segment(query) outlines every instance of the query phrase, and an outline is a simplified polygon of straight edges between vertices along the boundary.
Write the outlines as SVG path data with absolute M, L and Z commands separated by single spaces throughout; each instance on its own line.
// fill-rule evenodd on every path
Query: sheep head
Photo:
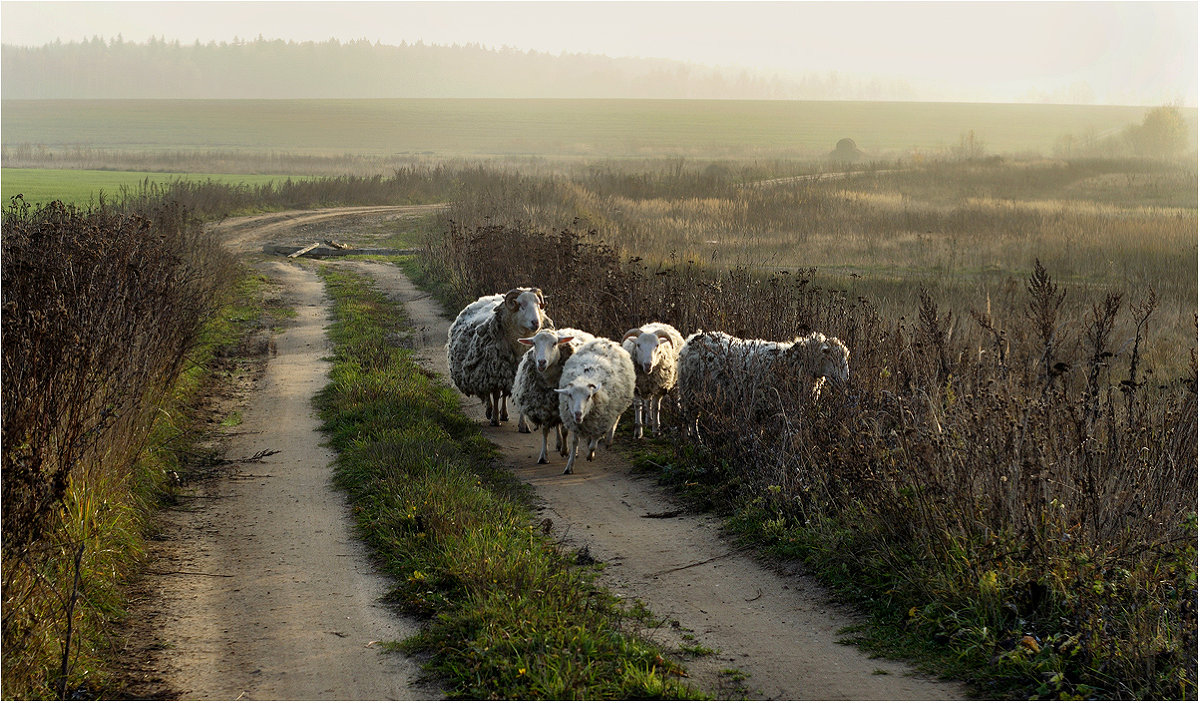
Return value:
M 582 423 L 593 407 L 599 389 L 595 383 L 591 383 L 581 379 L 578 379 L 565 388 L 554 389 L 565 401 L 568 411 L 577 423 Z
M 504 304 L 508 314 L 512 315 L 518 329 L 527 334 L 533 334 L 540 329 L 545 318 L 542 311 L 544 307 L 544 298 L 540 288 L 514 288 L 505 295 Z
M 812 378 L 820 384 L 825 379 L 840 384 L 849 380 L 848 349 L 838 338 L 828 337 L 818 332 L 814 332 L 805 337 L 797 337 L 788 350 L 787 355 L 791 359 L 790 364 L 803 376 Z
M 543 330 L 532 337 L 519 339 L 520 343 L 533 348 L 533 359 L 539 372 L 544 372 L 569 356 L 569 349 L 568 345 L 575 337 L 562 335 L 550 330 Z
M 849 353 L 847 348 L 839 339 L 831 337 L 824 340 L 819 349 L 819 367 L 817 375 L 839 384 L 849 381 Z
M 655 366 L 669 348 L 673 348 L 674 344 L 670 336 L 664 330 L 654 333 L 645 331 L 640 328 L 635 328 L 628 331 L 622 339 L 622 345 L 630 355 L 636 366 L 646 374 L 652 373 Z M 659 349 L 665 343 L 668 347 Z

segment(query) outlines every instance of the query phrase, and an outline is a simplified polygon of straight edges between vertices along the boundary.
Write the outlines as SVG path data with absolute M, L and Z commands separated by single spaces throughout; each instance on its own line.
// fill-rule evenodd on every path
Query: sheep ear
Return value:
M 820 350 L 822 354 L 829 355 L 832 353 L 832 349 L 829 344 L 825 343 L 827 344 L 823 344 Z
M 532 337 L 528 338 L 519 338 L 517 341 L 522 344 L 529 346 L 533 346 L 534 342 Z
M 563 337 L 559 338 L 557 344 L 562 345 L 570 342 L 575 338 L 572 336 Z
M 622 343 L 628 339 L 640 336 L 642 330 L 639 328 L 633 328 L 626 332 L 622 339 Z
M 664 341 L 673 347 L 674 347 L 674 342 L 668 333 L 664 331 L 659 331 L 657 335 L 660 340 Z
M 588 387 L 588 389 L 594 391 L 598 388 L 595 384 L 590 384 L 589 382 Z
M 559 394 L 567 394 L 569 391 L 569 389 L 559 388 L 557 388 L 553 391 Z

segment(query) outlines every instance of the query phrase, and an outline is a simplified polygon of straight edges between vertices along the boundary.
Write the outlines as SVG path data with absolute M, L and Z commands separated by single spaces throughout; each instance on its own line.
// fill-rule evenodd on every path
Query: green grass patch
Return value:
M 580 568 L 547 537 L 536 531 L 527 505 L 528 489 L 495 464 L 494 451 L 474 422 L 462 414 L 455 393 L 417 365 L 410 350 L 397 345 L 389 333 L 406 324 L 400 308 L 371 287 L 367 279 L 325 268 L 321 272 L 334 303 L 335 321 L 330 330 L 335 356 L 330 383 L 316 400 L 332 444 L 337 451 L 335 481 L 349 492 L 358 527 L 385 570 L 396 579 L 390 598 L 409 612 L 430 617 L 427 627 L 404 646 L 430 654 L 429 668 L 441 677 L 451 696 L 460 698 L 593 699 L 696 698 L 700 695 L 678 681 L 682 670 L 657 647 L 634 633 L 645 614 L 633 612 L 595 582 L 594 570 Z
M 255 186 L 285 180 L 288 176 L 252 174 L 165 173 L 161 172 L 49 169 L 3 168 L 0 172 L 0 200 L 6 201 L 20 193 L 28 203 L 44 203 L 56 200 L 83 206 L 98 203 L 103 195 L 104 200 L 116 200 L 124 189 L 136 190 L 147 183 L 168 184 L 176 180 L 209 181 L 226 184 Z

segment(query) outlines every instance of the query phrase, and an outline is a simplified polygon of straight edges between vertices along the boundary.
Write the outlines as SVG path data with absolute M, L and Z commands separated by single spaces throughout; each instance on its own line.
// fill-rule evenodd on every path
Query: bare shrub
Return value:
M 809 270 L 789 275 L 742 268 L 716 272 L 688 263 L 654 265 L 622 256 L 591 233 L 494 224 L 483 227 L 453 226 L 424 252 L 427 266 L 444 271 L 463 301 L 525 281 L 542 287 L 556 322 L 610 336 L 650 318 L 670 322 L 686 334 L 701 327 L 750 338 L 787 339 L 814 329 L 839 338 L 851 349 L 851 383 L 827 388 L 818 402 L 805 402 L 788 379 L 765 379 L 779 400 L 773 413 L 729 397 L 709 398 L 703 447 L 677 441 L 678 461 L 735 505 L 760 505 L 764 521 L 781 526 L 834 527 L 822 539 L 841 570 L 889 583 L 889 600 L 929 606 L 929 615 L 912 623 L 933 636 L 978 637 L 962 645 L 1003 652 L 1004 638 L 1030 632 L 1061 648 L 1064 692 L 1077 684 L 1125 696 L 1178 695 L 1180 685 L 1194 695 L 1196 630 L 1194 569 L 1196 482 L 1196 361 L 1173 377 L 1155 377 L 1142 365 L 1152 334 L 1153 293 L 1129 307 L 1117 293 L 1069 306 L 1068 295 L 1038 261 L 1023 288 L 1013 280 L 983 312 L 945 310 L 923 293 L 914 321 L 884 318 L 871 300 L 816 286 Z M 969 612 L 991 632 L 947 626 Z
M 178 377 L 219 292 L 230 278 L 228 256 L 176 205 L 160 206 L 141 215 L 102 210 L 81 210 L 55 202 L 31 211 L 19 198 L 3 214 L 3 520 L 4 677 L 6 689 L 48 696 L 44 687 L 53 681 L 57 695 L 64 695 L 70 664 L 71 635 L 80 617 L 101 617 L 93 603 L 88 616 L 75 607 L 81 587 L 86 598 L 98 599 L 98 588 L 81 576 L 112 558 L 99 545 L 123 535 L 102 533 L 114 528 L 110 516 L 123 515 L 136 507 L 108 499 L 132 500 L 133 464 L 145 443 L 157 404 Z M 61 669 L 49 673 L 39 652 L 52 647 L 62 648 Z

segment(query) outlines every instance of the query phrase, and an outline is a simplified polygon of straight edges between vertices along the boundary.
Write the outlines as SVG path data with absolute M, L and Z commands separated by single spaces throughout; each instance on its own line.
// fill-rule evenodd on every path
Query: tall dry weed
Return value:
M 911 319 L 885 316 L 871 300 L 816 285 L 812 271 L 785 274 L 739 268 L 718 272 L 686 262 L 655 263 L 623 256 L 592 233 L 569 228 L 548 234 L 528 225 L 492 224 L 480 227 L 454 225 L 424 251 L 426 266 L 451 281 L 461 303 L 517 285 L 539 285 L 555 322 L 609 336 L 651 320 L 670 322 L 686 333 L 699 329 L 725 331 L 738 336 L 786 340 L 814 329 L 841 339 L 850 349 L 851 382 L 812 403 L 790 379 L 772 379 L 774 393 L 765 407 L 714 396 L 706 405 L 700 446 L 678 442 L 680 461 L 706 456 L 693 480 L 709 482 L 733 503 L 762 505 L 764 520 L 778 527 L 836 525 L 830 536 L 845 572 L 889 581 L 889 598 L 911 604 L 934 604 L 912 624 L 971 647 L 1006 647 L 1004 638 L 1027 632 L 1052 645 L 1072 678 L 1059 681 L 1061 692 L 1103 690 L 1113 695 L 1173 695 L 1177 687 L 1195 692 L 1196 618 L 1184 604 L 1195 597 L 1195 545 L 1196 465 L 1196 359 L 1156 373 L 1144 361 L 1155 340 L 1153 290 L 1130 305 L 1116 292 L 1076 302 L 1039 261 L 1023 284 L 1011 280 L 983 310 L 943 305 L 923 293 Z M 988 636 L 961 623 L 967 610 L 992 629 Z
M 179 375 L 220 290 L 229 281 L 230 259 L 177 205 L 165 205 L 140 214 L 78 209 L 56 202 L 33 210 L 18 199 L 4 212 L 3 234 L 3 601 L 4 680 L 6 691 L 23 696 L 65 696 L 80 649 L 72 640 L 79 627 L 109 618 L 106 591 L 120 578 L 114 552 L 131 550 L 141 509 L 136 502 L 134 463 L 145 444 L 159 402 Z

